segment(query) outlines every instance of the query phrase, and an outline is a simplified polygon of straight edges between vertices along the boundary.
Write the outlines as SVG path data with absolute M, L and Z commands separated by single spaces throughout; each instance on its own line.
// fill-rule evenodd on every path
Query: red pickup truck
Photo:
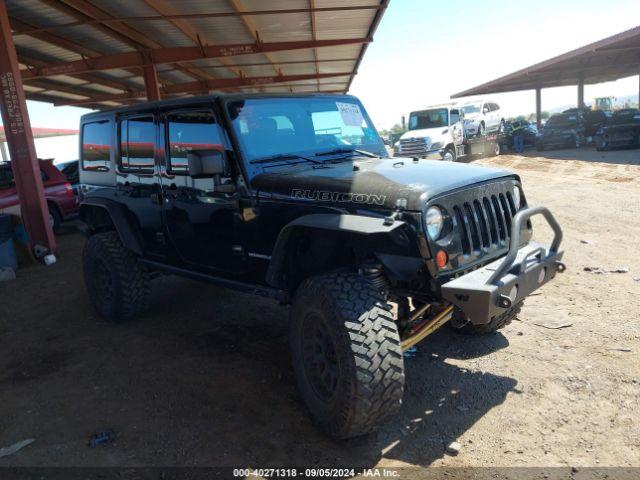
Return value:
M 78 207 L 78 200 L 69 181 L 53 164 L 51 160 L 43 160 L 39 159 L 40 169 L 44 187 L 45 198 L 49 207 L 51 221 L 53 226 L 54 232 L 58 230 L 62 222 L 77 213 Z M 0 213 L 20 214 L 20 206 L 13 174 L 10 163 L 0 163 Z

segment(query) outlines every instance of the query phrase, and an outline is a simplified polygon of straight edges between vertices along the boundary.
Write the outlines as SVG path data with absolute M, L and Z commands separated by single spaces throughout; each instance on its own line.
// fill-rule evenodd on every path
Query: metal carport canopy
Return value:
M 615 80 L 640 74 L 640 26 L 631 29 L 558 56 L 464 91 L 455 94 L 450 97 L 455 98 L 477 95 L 583 84 L 592 84 Z
M 46 101 L 59 105 L 80 105 L 96 109 L 143 101 L 148 97 L 207 93 L 212 90 L 258 92 L 347 92 L 389 0 L 190 0 L 5 0 L 20 64 L 27 99 Z M 153 83 L 155 69 L 157 84 L 146 90 L 145 83 Z
M 25 99 L 44 101 L 59 105 L 81 105 L 95 110 L 169 97 L 209 93 L 213 90 L 232 92 L 313 92 L 347 93 L 389 0 L 8 0 L 0 0 L 0 103 L 23 217 L 32 247 L 41 246 L 40 251 L 55 252 L 55 239 L 52 233 Z

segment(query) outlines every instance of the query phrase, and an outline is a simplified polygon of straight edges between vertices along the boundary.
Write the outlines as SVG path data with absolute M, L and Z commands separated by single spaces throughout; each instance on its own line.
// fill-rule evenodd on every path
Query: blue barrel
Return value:
M 17 270 L 17 259 L 14 247 L 13 238 L 12 217 L 7 214 L 0 214 L 0 267 L 10 267 L 14 270 Z

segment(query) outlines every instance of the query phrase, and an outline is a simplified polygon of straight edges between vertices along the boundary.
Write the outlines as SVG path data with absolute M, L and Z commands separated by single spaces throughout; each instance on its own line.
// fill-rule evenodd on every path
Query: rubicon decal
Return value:
M 297 189 L 293 188 L 291 194 L 291 198 L 301 200 L 311 200 L 325 202 L 337 202 L 376 205 L 383 205 L 387 196 L 373 194 L 346 192 L 336 192 L 316 190 Z

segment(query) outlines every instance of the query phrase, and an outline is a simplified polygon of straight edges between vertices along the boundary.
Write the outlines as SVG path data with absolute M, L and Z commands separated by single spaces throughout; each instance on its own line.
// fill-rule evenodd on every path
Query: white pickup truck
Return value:
M 403 134 L 394 149 L 394 156 L 454 161 L 467 155 L 488 154 L 496 155 L 500 153 L 500 146 L 497 140 L 498 132 L 488 136 L 476 136 L 472 139 L 465 131 L 465 114 L 458 104 L 451 103 L 431 106 L 423 110 L 411 112 L 409 116 L 408 131 Z

